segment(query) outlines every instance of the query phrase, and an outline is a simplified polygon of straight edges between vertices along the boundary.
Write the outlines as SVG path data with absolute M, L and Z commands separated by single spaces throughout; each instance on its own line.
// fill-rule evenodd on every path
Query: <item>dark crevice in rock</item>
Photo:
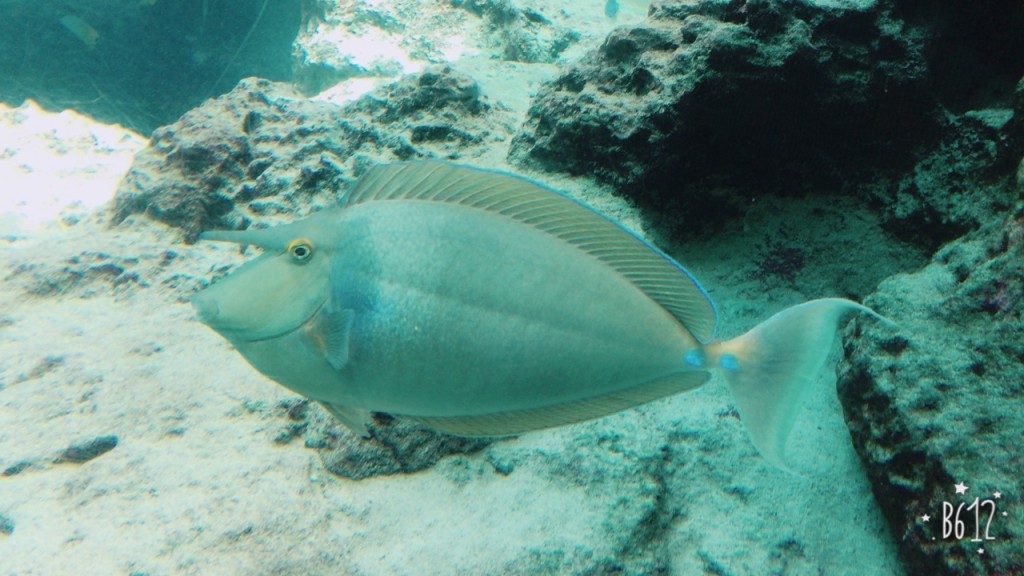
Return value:
M 1024 74 L 1024 4 L 1013 0 L 999 0 L 981 3 L 960 0 L 951 2 L 938 0 L 898 0 L 899 12 L 910 26 L 926 39 L 923 52 L 929 67 L 929 87 L 947 108 L 957 113 L 979 108 L 1008 107 L 1013 86 Z

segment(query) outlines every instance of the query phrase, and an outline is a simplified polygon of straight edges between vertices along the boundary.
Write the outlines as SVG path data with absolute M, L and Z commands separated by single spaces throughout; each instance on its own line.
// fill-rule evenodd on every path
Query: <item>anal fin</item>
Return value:
M 367 426 L 371 419 L 371 411 L 363 409 L 347 407 L 326 402 L 319 402 L 332 416 L 343 424 L 350 430 L 357 435 L 364 438 L 369 436 L 369 432 Z
M 566 403 L 523 410 L 453 417 L 429 417 L 406 415 L 410 419 L 417 421 L 437 431 L 459 436 L 506 436 L 598 418 L 670 395 L 698 387 L 708 379 L 709 373 L 705 371 L 695 371 L 678 374 L 612 393 Z

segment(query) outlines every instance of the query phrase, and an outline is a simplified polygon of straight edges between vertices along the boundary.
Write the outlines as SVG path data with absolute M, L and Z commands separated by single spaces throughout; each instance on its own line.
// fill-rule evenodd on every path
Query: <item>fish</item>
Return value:
M 99 37 L 99 32 L 80 17 L 68 14 L 61 17 L 58 21 L 76 37 L 91 50 L 96 47 Z
M 620 6 L 618 0 L 606 0 L 604 8 L 604 15 L 610 19 L 615 19 L 619 11 Z
M 192 300 L 198 319 L 226 339 L 249 364 L 270 379 L 320 404 L 351 429 L 362 434 L 373 411 L 413 420 L 439 432 L 470 437 L 502 437 L 594 419 L 698 387 L 716 370 L 725 374 L 738 411 L 754 445 L 769 462 L 785 468 L 784 449 L 801 397 L 827 361 L 840 321 L 858 313 L 892 323 L 869 308 L 844 298 L 824 298 L 789 307 L 736 338 L 716 340 L 717 310 L 707 292 L 683 266 L 627 228 L 569 196 L 522 176 L 433 160 L 381 164 L 367 170 L 338 205 L 301 220 L 271 228 L 201 232 L 199 239 L 257 246 L 263 253 L 196 294 Z

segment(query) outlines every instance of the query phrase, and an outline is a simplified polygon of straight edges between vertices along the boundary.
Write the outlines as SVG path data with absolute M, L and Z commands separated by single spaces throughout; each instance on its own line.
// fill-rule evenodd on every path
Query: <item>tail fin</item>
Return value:
M 866 313 L 888 324 L 893 323 L 864 306 L 845 299 L 828 298 L 811 301 L 783 310 L 741 336 L 708 347 L 709 360 L 723 367 L 740 415 L 754 444 L 765 458 L 775 465 L 785 468 L 783 450 L 803 396 L 829 356 L 840 320 L 854 312 Z

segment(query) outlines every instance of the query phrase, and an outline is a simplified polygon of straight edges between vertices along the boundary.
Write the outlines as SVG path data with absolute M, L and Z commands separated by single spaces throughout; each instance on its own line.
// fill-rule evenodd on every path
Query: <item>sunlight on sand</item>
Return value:
M 16 108 L 0 104 L 0 224 L 0 236 L 16 235 L 34 231 L 48 223 L 60 222 L 61 218 L 75 218 L 76 214 L 98 208 L 112 199 L 120 181 L 130 166 L 135 153 L 145 145 L 146 139 L 140 135 L 117 125 L 102 124 L 69 109 L 59 113 L 45 111 L 31 100 Z

